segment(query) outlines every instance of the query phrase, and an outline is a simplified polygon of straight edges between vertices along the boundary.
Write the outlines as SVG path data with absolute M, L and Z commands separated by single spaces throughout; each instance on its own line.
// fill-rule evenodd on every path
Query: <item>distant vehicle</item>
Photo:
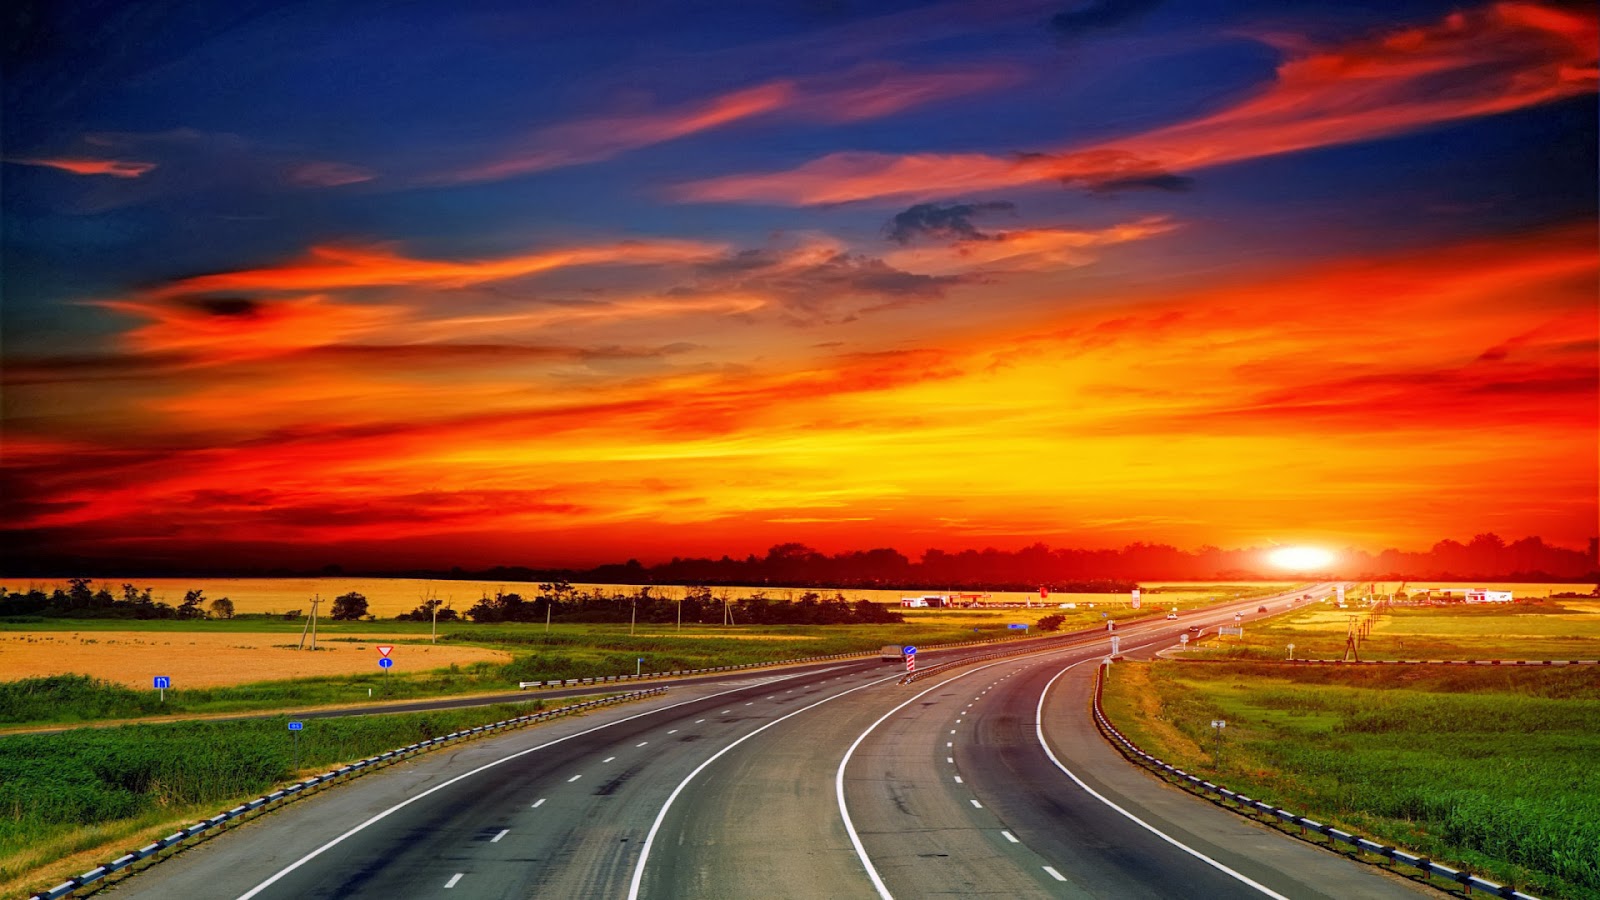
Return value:
M 1078 605 L 1074 602 L 1069 602 L 1065 603 L 1058 604 L 1058 608 L 1063 609 L 1076 609 Z
M 880 660 L 885 661 L 892 661 L 899 662 L 904 660 L 904 647 L 901 645 L 885 645 L 881 647 L 880 656 Z
M 1176 612 L 1170 612 L 1164 617 L 1168 620 L 1175 620 L 1179 617 Z
M 1190 632 L 1197 633 L 1201 631 L 1201 627 L 1197 625 L 1193 625 L 1186 629 Z
M 1268 612 L 1268 608 L 1264 605 L 1258 607 L 1258 612 L 1263 613 Z

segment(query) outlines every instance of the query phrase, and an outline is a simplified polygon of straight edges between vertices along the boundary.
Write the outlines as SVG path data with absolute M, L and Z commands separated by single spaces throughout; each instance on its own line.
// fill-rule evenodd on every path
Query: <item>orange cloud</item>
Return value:
M 9 159 L 5 161 L 17 164 L 52 168 L 83 176 L 107 176 L 121 178 L 138 178 L 157 168 L 157 163 L 140 161 L 84 158 L 34 158 L 32 159 Z
M 154 291 L 154 296 L 167 297 L 209 292 L 244 291 L 280 292 L 323 291 L 383 286 L 420 285 L 454 287 L 519 278 L 568 267 L 602 264 L 638 265 L 697 261 L 718 253 L 721 247 L 694 241 L 657 239 L 561 249 L 479 261 L 457 262 L 409 258 L 382 247 L 313 246 L 305 260 L 278 266 L 205 275 L 179 280 Z
M 331 344 L 370 332 L 375 327 L 396 321 L 398 314 L 393 308 L 332 303 L 318 295 L 267 302 L 238 299 L 183 302 L 141 301 L 102 301 L 101 306 L 152 321 L 125 333 L 124 340 L 136 352 L 154 354 L 178 354 L 208 361 L 253 359 Z
M 1269 39 L 1286 54 L 1273 83 L 1257 95 L 1215 115 L 1097 145 L 1009 157 L 980 154 L 929 154 L 833 153 L 786 172 L 721 177 L 683 185 L 676 195 L 690 201 L 746 201 L 809 205 L 908 195 L 951 195 L 1053 180 L 1097 185 L 1402 134 L 1446 122 L 1498 114 L 1596 91 L 1599 32 L 1596 16 L 1523 3 L 1504 3 L 1452 14 L 1437 24 L 1403 29 L 1335 47 L 1315 48 L 1284 38 Z
M 1097 258 L 1095 249 L 1122 243 L 1147 239 L 1171 232 L 1179 226 L 1164 217 L 1152 217 L 1099 230 L 1082 230 L 1039 228 L 998 232 L 982 240 L 965 240 L 946 245 L 911 248 L 889 252 L 883 259 L 888 264 L 911 272 L 945 274 L 983 269 L 1002 269 L 1008 271 L 1057 271 L 1089 264 Z

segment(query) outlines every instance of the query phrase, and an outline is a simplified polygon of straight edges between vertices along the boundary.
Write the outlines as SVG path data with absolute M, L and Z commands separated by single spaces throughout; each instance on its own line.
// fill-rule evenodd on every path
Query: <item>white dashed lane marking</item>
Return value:
M 1043 866 L 1044 871 L 1050 875 L 1056 880 L 1062 882 L 1066 882 L 1067 878 L 1051 866 Z
M 505 829 L 501 831 L 490 840 L 490 843 L 497 843 L 509 833 L 509 829 Z
M 568 783 L 574 782 L 580 779 L 583 775 L 579 774 L 571 777 L 572 778 L 567 779 Z
M 464 877 L 464 873 L 456 873 L 445 883 L 444 887 L 447 889 L 452 888 Z
M 531 808 L 538 808 L 546 802 L 546 798 L 541 798 L 535 802 L 531 806 Z
M 615 756 L 607 757 L 602 763 L 608 763 L 615 760 Z
M 975 808 L 983 808 L 981 803 L 975 799 L 969 800 L 974 807 Z
M 1020 843 L 1019 839 L 1015 837 L 1012 833 L 1006 830 L 1002 830 L 1001 833 L 1009 842 L 1016 843 Z

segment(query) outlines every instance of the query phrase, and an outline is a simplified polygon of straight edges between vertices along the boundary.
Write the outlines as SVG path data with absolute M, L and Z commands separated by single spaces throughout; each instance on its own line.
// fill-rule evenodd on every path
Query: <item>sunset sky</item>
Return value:
M 1600 529 L 1600 323 L 1597 319 L 1597 24 L 1594 3 L 972 2 L 586 3 L 34 2 L 6 13 L 3 152 L 4 541 L 8 556 L 313 566 L 542 565 L 758 552 L 790 540 L 823 549 L 1174 545 L 1419 548 L 1488 531 L 1579 548 Z

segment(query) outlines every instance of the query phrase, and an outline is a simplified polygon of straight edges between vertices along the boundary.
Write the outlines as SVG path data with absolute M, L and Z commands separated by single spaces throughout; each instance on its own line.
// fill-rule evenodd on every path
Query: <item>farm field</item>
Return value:
M 1539 583 L 1475 581 L 1468 579 L 1457 579 L 1445 581 L 1372 582 L 1374 593 L 1382 595 L 1391 595 L 1402 589 L 1409 593 L 1425 590 L 1442 591 L 1453 590 L 1458 592 L 1465 589 L 1504 591 L 1511 591 L 1516 598 L 1547 598 L 1554 594 L 1563 593 L 1590 594 L 1597 586 L 1593 583 Z
M 1459 865 L 1548 898 L 1600 897 L 1600 668 L 1514 669 L 1303 667 L 1244 661 L 1203 665 L 1174 661 L 1113 665 L 1104 700 L 1108 717 L 1143 749 L 1191 773 L 1303 815 Z M 1209 725 L 1214 718 L 1228 722 L 1220 740 Z
M 1356 603 L 1343 610 L 1331 604 L 1314 604 L 1248 625 L 1244 637 L 1207 638 L 1189 655 L 1257 659 L 1284 659 L 1292 642 L 1296 658 L 1342 658 L 1351 621 L 1372 620 L 1371 631 L 1358 648 L 1361 660 L 1432 659 L 1600 659 L 1600 601 L 1564 599 L 1500 604 L 1454 604 L 1446 606 L 1390 606 L 1382 612 Z
M 523 582 L 459 581 L 387 578 L 111 578 L 94 580 L 117 590 L 123 582 L 152 589 L 154 599 L 175 606 L 189 590 L 202 589 L 208 602 L 225 596 L 233 602 L 237 614 L 282 614 L 296 610 L 309 612 L 311 598 L 321 596 L 325 614 L 335 597 L 354 591 L 363 594 L 369 601 L 368 612 L 382 620 L 412 611 L 425 599 L 434 595 L 462 614 L 481 597 L 507 590 L 530 598 L 538 592 L 538 583 Z M 1160 591 L 1162 602 L 1192 603 L 1241 592 L 1269 593 L 1292 585 L 1291 581 L 1220 585 L 1192 582 L 1168 585 L 1152 585 L 1149 590 Z M 1042 602 L 1037 592 L 996 592 L 981 592 L 984 603 L 1015 603 L 1054 607 L 1063 602 L 1129 603 L 1128 593 L 1052 594 Z M 849 601 L 863 599 L 896 606 L 901 597 L 945 591 L 847 589 L 842 591 Z M 66 587 L 69 579 L 65 578 L 0 579 L 0 584 L 14 591 L 36 586 L 48 592 Z M 798 598 L 805 589 L 761 587 L 729 587 L 735 598 L 759 591 L 778 599 Z M 631 594 L 642 586 L 573 584 L 578 591 Z M 654 595 L 670 598 L 682 595 L 682 586 L 650 586 Z M 835 590 L 823 588 L 816 592 L 831 597 Z
M 341 634 L 339 641 L 319 640 L 315 652 L 297 650 L 298 631 L 273 633 L 125 630 L 0 632 L 0 681 L 59 674 L 84 674 L 129 687 L 150 688 L 153 676 L 169 676 L 178 687 L 212 687 L 260 681 L 376 672 L 378 643 L 394 644 L 392 676 L 478 662 L 505 663 L 513 657 L 505 651 L 470 645 L 414 643 L 416 635 L 372 633 L 369 625 L 363 634 Z

